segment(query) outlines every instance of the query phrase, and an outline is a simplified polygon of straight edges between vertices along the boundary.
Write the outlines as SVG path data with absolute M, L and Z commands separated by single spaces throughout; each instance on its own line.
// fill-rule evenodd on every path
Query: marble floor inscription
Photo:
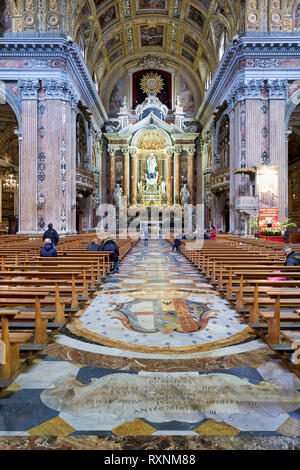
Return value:
M 284 446 L 285 439 L 300 437 L 300 382 L 254 333 L 232 308 L 181 254 L 173 254 L 168 243 L 164 241 L 150 241 L 147 247 L 140 241 L 121 264 L 119 271 L 100 286 L 95 298 L 85 311 L 62 332 L 0 396 L 0 448 L 2 438 L 52 436 L 58 437 L 97 436 L 112 438 L 119 436 L 149 437 L 162 436 L 231 436 L 236 438 L 266 436 L 277 437 Z

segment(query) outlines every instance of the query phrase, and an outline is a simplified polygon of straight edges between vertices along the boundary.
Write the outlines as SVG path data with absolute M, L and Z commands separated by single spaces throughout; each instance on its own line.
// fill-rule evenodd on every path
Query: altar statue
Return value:
M 164 194 L 166 193 L 166 184 L 164 180 L 162 180 L 161 185 L 161 193 Z
M 157 185 L 158 177 L 158 172 L 157 163 L 156 159 L 152 153 L 148 159 L 147 158 L 146 171 L 146 183 L 147 187 L 153 187 Z
M 114 191 L 113 195 L 113 199 L 116 207 L 120 207 L 121 204 L 122 190 L 121 186 L 118 184 L 117 184 Z
M 181 197 L 181 201 L 182 205 L 188 204 L 189 202 L 190 193 L 189 192 L 188 185 L 186 184 L 184 184 L 181 190 L 180 197 Z

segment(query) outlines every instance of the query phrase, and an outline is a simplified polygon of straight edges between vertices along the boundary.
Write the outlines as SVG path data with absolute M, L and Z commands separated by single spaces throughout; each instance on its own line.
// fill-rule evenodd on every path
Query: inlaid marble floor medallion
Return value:
M 35 438 L 54 436 L 74 443 L 76 438 L 104 436 L 106 444 L 110 439 L 126 437 L 149 439 L 148 449 L 160 436 L 183 436 L 187 439 L 194 439 L 192 449 L 197 445 L 197 437 L 228 437 L 236 439 L 234 446 L 239 449 L 239 439 L 256 439 L 264 437 L 278 448 L 285 448 L 289 438 L 298 439 L 300 435 L 300 379 L 290 371 L 254 333 L 234 310 L 181 254 L 172 253 L 170 245 L 164 241 L 150 241 L 147 247 L 140 241 L 122 262 L 118 273 L 110 276 L 99 288 L 96 296 L 84 312 L 68 325 L 16 379 L 9 388 L 0 393 L 0 440 L 15 436 L 22 436 L 23 447 L 30 448 Z
M 69 330 L 74 334 L 106 346 L 145 353 L 180 354 L 219 348 L 243 342 L 252 338 L 253 333 L 230 308 L 227 302 L 217 295 L 196 270 L 179 254 L 172 253 L 167 242 L 153 242 L 147 247 L 141 248 L 142 242 L 135 248 L 127 262 L 121 265 L 119 273 L 106 281 L 96 298 L 83 315 L 69 326 Z M 135 287 L 135 291 L 127 291 L 128 287 Z M 158 245 L 161 250 L 161 255 L 156 251 Z

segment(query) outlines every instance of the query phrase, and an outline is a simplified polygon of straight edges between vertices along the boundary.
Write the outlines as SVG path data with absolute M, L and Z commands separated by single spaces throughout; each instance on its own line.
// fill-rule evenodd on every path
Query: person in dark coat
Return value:
M 283 253 L 284 253 L 286 257 L 284 265 L 287 266 L 300 266 L 300 254 L 293 251 L 291 248 L 287 247 L 285 249 L 284 247 Z
M 40 256 L 43 257 L 57 257 L 57 252 L 55 246 L 52 244 L 50 239 L 45 239 L 45 243 L 44 247 L 40 249 Z
M 50 239 L 51 243 L 55 246 L 58 244 L 59 238 L 58 234 L 54 228 L 53 230 L 53 225 L 54 224 L 50 223 L 48 225 L 48 230 L 46 231 L 45 232 L 43 236 L 43 241 L 47 240 L 45 239 Z
M 100 251 L 111 251 L 110 258 L 110 262 L 114 262 L 113 273 L 117 272 L 119 265 L 119 249 L 117 243 L 109 236 L 103 243 L 103 249 Z
M 283 235 L 283 239 L 285 243 L 289 243 L 290 241 L 290 233 L 288 228 L 287 227 Z
M 87 251 L 100 251 L 100 246 L 101 245 L 97 244 L 97 239 L 94 239 L 93 241 L 88 244 Z
M 173 253 L 176 248 L 176 252 L 178 252 L 180 247 L 180 235 L 176 235 L 174 238 L 174 242 L 172 246 L 172 251 Z

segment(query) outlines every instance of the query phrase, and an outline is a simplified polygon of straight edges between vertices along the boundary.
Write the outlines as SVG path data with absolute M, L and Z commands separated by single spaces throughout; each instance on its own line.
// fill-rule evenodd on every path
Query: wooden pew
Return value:
M 4 364 L 1 365 L 1 371 L 0 388 L 3 387 L 8 386 L 14 376 L 20 368 L 20 348 L 21 344 L 31 341 L 33 337 L 33 333 L 21 332 L 15 332 L 13 333 L 9 331 L 8 322 L 16 316 L 18 312 L 16 310 L 8 309 L 0 309 L 1 327 L 1 339 L 4 345 L 5 350 L 4 353 Z

